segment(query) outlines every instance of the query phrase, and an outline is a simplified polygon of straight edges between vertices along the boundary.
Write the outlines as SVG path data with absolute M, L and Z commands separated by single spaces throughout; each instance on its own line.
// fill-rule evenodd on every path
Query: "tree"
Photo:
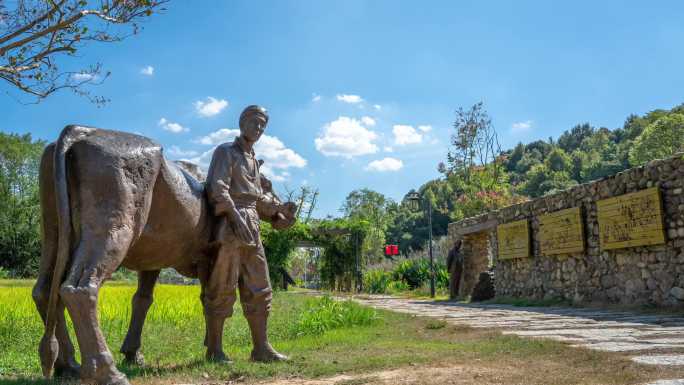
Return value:
M 546 166 L 549 170 L 553 171 L 557 171 L 572 172 L 572 159 L 562 148 L 556 148 L 550 152 L 545 161 Z
M 132 34 L 136 34 L 140 29 L 139 23 L 168 0 L 18 0 L 11 2 L 9 6 L 0 1 L 0 79 L 8 83 L 11 87 L 33 96 L 38 101 L 61 89 L 70 89 L 80 95 L 85 96 L 95 103 L 103 103 L 107 99 L 91 95 L 84 85 L 101 83 L 110 73 L 102 74 L 102 65 L 98 63 L 73 71 L 63 69 L 58 63 L 64 56 L 75 56 L 80 49 L 89 43 L 96 42 L 117 42 Z
M 579 148 L 584 139 L 590 136 L 594 133 L 594 129 L 588 122 L 583 124 L 578 124 L 568 131 L 565 131 L 559 138 L 557 143 L 559 147 L 563 149 L 567 153 L 572 153 L 574 150 Z
M 507 160 L 506 167 L 507 171 L 511 171 L 515 170 L 518 163 L 521 160 L 525 153 L 525 146 L 523 143 L 519 142 L 513 150 L 509 156 Z
M 484 108 L 483 102 L 479 102 L 467 110 L 460 107 L 456 112 L 456 119 L 453 125 L 455 132 L 451 138 L 451 144 L 454 149 L 447 154 L 447 158 L 449 165 L 449 172 L 462 172 L 465 179 L 469 178 L 471 168 L 477 164 L 483 166 L 488 163 L 496 160 L 501 151 L 496 131 L 492 125 L 491 120 L 487 112 Z
M 659 119 L 653 123 L 647 126 L 635 141 L 633 146 L 629 153 L 629 159 L 631 164 L 635 166 L 639 165 L 654 159 L 665 158 L 676 152 L 684 150 L 684 114 L 674 113 Z
M 37 271 L 40 254 L 40 214 L 38 184 L 38 177 L 40 158 L 45 143 L 41 141 L 33 141 L 30 134 L 23 135 L 7 134 L 0 132 L 0 267 L 10 270 L 15 276 L 26 277 L 34 275 Z
M 538 197 L 565 189 L 577 184 L 577 182 L 571 179 L 568 172 L 564 171 L 555 171 L 550 169 L 544 164 L 538 164 L 534 166 L 527 172 L 526 177 L 527 181 L 522 185 L 521 192 L 530 197 Z
M 351 221 L 365 221 L 370 225 L 361 247 L 362 254 L 368 258 L 377 261 L 383 259 L 383 247 L 385 243 L 385 233 L 391 220 L 388 209 L 392 201 L 382 194 L 372 190 L 365 189 L 351 191 L 347 196 L 340 210 L 344 213 L 345 218 Z

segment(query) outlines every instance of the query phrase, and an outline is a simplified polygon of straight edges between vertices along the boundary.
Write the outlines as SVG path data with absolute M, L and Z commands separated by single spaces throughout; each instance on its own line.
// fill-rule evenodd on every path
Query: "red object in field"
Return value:
M 399 253 L 398 249 L 398 245 L 386 245 L 385 248 L 385 255 L 389 256 L 394 255 L 398 255 Z

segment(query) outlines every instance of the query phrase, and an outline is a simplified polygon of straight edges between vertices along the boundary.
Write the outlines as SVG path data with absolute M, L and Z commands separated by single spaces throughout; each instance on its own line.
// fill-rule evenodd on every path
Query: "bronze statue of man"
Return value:
M 260 238 L 258 206 L 271 210 L 274 216 L 289 209 L 269 201 L 269 197 L 263 193 L 260 181 L 259 163 L 255 157 L 253 147 L 263 133 L 268 121 L 268 112 L 262 107 L 253 105 L 247 107 L 241 114 L 239 119 L 240 135 L 234 142 L 219 145 L 214 152 L 206 180 L 206 191 L 215 215 L 219 218 L 214 237 L 220 246 L 203 289 L 202 298 L 207 328 L 206 340 L 207 358 L 217 361 L 229 361 L 222 349 L 222 336 L 225 319 L 232 315 L 237 289 L 239 289 L 241 304 L 251 331 L 253 346 L 250 358 L 255 361 L 280 361 L 288 358 L 273 349 L 267 339 L 267 320 L 271 307 L 272 291 L 265 252 Z

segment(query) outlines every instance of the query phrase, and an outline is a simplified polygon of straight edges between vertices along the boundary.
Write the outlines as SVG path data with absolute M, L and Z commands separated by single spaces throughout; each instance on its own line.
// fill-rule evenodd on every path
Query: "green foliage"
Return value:
M 537 197 L 560 190 L 565 189 L 573 185 L 577 184 L 577 182 L 572 180 L 569 173 L 565 171 L 556 171 L 550 170 L 545 164 L 539 164 L 534 166 L 531 170 L 526 173 L 526 182 L 520 187 L 520 191 L 524 194 L 531 197 Z
M 420 289 L 428 286 L 430 282 L 430 267 L 428 259 L 407 259 L 398 264 L 390 271 L 385 271 L 381 269 L 372 269 L 364 272 L 364 291 L 371 294 L 397 293 Z M 435 280 L 436 288 L 440 289 L 444 289 L 448 288 L 449 274 L 444 265 L 435 264 Z
M 378 262 L 384 258 L 383 247 L 386 243 L 386 231 L 392 219 L 390 208 L 393 206 L 394 202 L 390 199 L 386 198 L 383 194 L 367 189 L 361 189 L 350 192 L 347 196 L 341 209 L 346 219 L 357 222 L 363 221 L 368 223 L 368 227 L 363 241 L 360 245 L 360 251 L 364 258 L 363 263 L 374 262 Z
M 629 152 L 629 160 L 631 164 L 636 166 L 657 158 L 666 158 L 676 152 L 684 150 L 684 114 L 674 113 L 663 117 L 648 125 L 636 139 L 632 148 Z
M 475 169 L 471 171 L 470 182 L 467 182 L 456 174 L 448 176 L 447 182 L 453 186 L 455 200 L 452 204 L 453 208 L 450 212 L 450 220 L 455 221 L 481 214 L 524 201 L 525 198 L 513 193 L 511 186 L 508 182 L 508 175 L 499 164 L 491 164 L 486 166 Z
M 549 154 L 545 161 L 545 165 L 550 171 L 559 172 L 563 172 L 570 173 L 572 170 L 572 158 L 561 148 L 554 148 Z
M 392 274 L 380 269 L 372 269 L 363 272 L 363 287 L 365 292 L 372 294 L 382 294 L 387 293 L 389 288 L 392 281 Z
M 584 183 L 611 175 L 653 159 L 666 157 L 677 151 L 684 149 L 681 144 L 684 140 L 682 117 L 684 113 L 684 105 L 668 110 L 655 110 L 642 116 L 630 115 L 626 120 L 623 127 L 612 130 L 603 127 L 595 128 L 587 123 L 579 124 L 564 132 L 555 143 L 550 138 L 548 142 L 538 141 L 527 144 L 518 144 L 515 148 L 502 153 L 504 167 L 508 173 L 508 179 L 515 192 L 530 197 L 537 197 L 570 187 L 579 183 Z
M 305 335 L 319 335 L 333 329 L 360 326 L 369 326 L 381 320 L 374 309 L 362 306 L 351 300 L 342 301 L 333 299 L 327 295 L 321 298 L 310 299 L 307 303 L 296 324 L 296 335 L 300 336 Z
M 429 281 L 430 273 L 430 269 L 429 262 L 425 259 L 411 259 L 403 261 L 396 266 L 392 273 L 393 279 L 404 282 L 408 285 L 410 289 L 415 289 L 422 286 L 424 282 Z
M 40 255 L 40 212 L 38 182 L 38 176 L 41 154 L 45 145 L 43 141 L 33 141 L 30 134 L 20 135 L 0 133 L 0 267 L 7 269 L 16 277 L 28 277 L 36 274 Z
M 387 291 L 389 293 L 398 293 L 405 292 L 410 290 L 410 287 L 405 282 L 401 281 L 391 281 L 388 286 Z
M 579 124 L 575 126 L 569 130 L 564 132 L 559 138 L 557 142 L 559 148 L 563 150 L 568 153 L 571 153 L 580 147 L 580 146 L 585 139 L 590 137 L 594 134 L 594 129 L 588 122 L 583 124 Z
M 435 267 L 435 273 L 436 287 L 439 288 L 446 289 L 449 287 L 449 283 L 450 275 L 448 271 L 445 266 L 440 265 Z
M 127 269 L 123 267 L 119 267 L 111 276 L 111 280 L 116 281 L 132 282 L 137 281 L 137 273 L 134 271 Z
M 282 282 L 282 270 L 288 268 L 289 259 L 298 242 L 311 239 L 310 226 L 298 221 L 289 228 L 282 230 L 276 230 L 267 222 L 261 222 L 261 236 L 268 263 L 270 277 L 273 287 L 278 287 Z
M 316 223 L 316 228 L 312 231 L 314 241 L 323 248 L 319 267 L 322 284 L 327 288 L 341 290 L 351 290 L 351 283 L 354 277 L 356 269 L 356 257 L 360 247 L 369 231 L 370 225 L 366 220 L 340 219 L 323 220 Z

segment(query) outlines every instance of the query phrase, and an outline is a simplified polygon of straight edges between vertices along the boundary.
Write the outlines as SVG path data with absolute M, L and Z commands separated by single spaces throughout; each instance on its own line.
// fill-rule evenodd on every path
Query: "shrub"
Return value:
M 301 314 L 296 325 L 296 335 L 300 336 L 305 335 L 319 335 L 329 330 L 346 327 L 359 326 L 368 326 L 378 321 L 379 317 L 374 309 L 364 307 L 350 300 L 344 301 L 337 301 L 328 296 L 313 299 L 307 302 L 305 309 Z
M 391 274 L 380 269 L 375 269 L 364 272 L 363 279 L 364 291 L 371 294 L 383 294 L 387 292 L 391 281 Z
M 388 286 L 388 292 L 393 293 L 398 293 L 410 290 L 410 287 L 405 282 L 401 281 L 391 281 Z
M 449 280 L 450 278 L 449 273 L 446 268 L 447 267 L 441 266 L 436 266 L 435 269 L 435 273 L 436 287 L 439 288 L 447 289 L 449 286 Z
M 405 260 L 398 265 L 393 272 L 393 280 L 400 280 L 404 282 L 412 289 L 420 287 L 429 280 L 430 274 L 429 262 L 424 259 L 414 259 L 410 260 Z

